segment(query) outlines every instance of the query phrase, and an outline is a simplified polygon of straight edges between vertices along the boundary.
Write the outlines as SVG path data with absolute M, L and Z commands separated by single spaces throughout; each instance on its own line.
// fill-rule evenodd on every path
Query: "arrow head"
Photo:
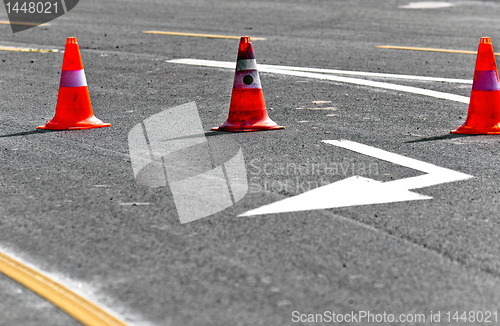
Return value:
M 371 179 L 358 176 L 354 176 L 343 180 L 305 192 L 305 193 L 248 211 L 238 216 L 248 216 L 310 210 L 335 208 L 351 206 L 377 204 L 417 200 L 433 199 L 431 197 L 423 195 L 385 183 Z

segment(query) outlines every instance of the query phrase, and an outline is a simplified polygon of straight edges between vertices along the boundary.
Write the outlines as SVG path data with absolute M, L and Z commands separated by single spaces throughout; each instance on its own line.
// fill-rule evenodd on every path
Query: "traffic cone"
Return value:
M 244 131 L 258 131 L 265 130 L 284 129 L 285 127 L 279 126 L 269 118 L 266 108 L 254 53 L 253 47 L 249 37 L 241 37 L 239 47 L 234 81 L 229 111 L 228 120 L 218 127 L 211 129 L 213 130 L 237 132 Z
M 482 37 L 479 44 L 474 75 L 472 88 L 469 105 L 467 118 L 464 124 L 451 133 L 458 134 L 500 134 L 500 87 L 498 73 L 492 45 L 490 37 Z
M 77 40 L 75 37 L 68 37 L 65 49 L 62 68 L 60 84 L 56 108 L 55 117 L 44 126 L 37 127 L 40 129 L 63 130 L 88 129 L 92 128 L 107 127 L 112 125 L 108 123 L 104 123 L 94 116 L 91 104 L 89 93 Z

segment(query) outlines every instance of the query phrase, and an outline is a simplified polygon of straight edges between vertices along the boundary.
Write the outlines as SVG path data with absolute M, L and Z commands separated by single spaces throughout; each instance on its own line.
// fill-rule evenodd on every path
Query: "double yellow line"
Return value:
M 32 291 L 53 304 L 84 325 L 93 326 L 126 326 L 125 323 L 112 316 L 94 304 L 84 299 L 68 289 L 36 271 L 0 252 L 0 272 Z

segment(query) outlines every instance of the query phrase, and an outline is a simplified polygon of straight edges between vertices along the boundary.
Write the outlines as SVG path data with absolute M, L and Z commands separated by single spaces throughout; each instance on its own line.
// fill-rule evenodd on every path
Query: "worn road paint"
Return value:
M 45 53 L 60 52 L 56 49 L 40 49 L 30 48 L 14 47 L 0 46 L 0 51 L 4 51 L 21 52 L 32 52 Z
M 477 54 L 477 51 L 460 50 L 448 49 L 427 48 L 419 47 L 396 46 L 383 45 L 381 46 L 375 46 L 375 48 L 390 49 L 409 50 L 414 51 L 418 51 L 439 52 L 448 53 L 465 54 Z M 500 53 L 494 53 L 495 55 L 500 56 Z
M 187 33 L 176 32 L 162 31 L 144 31 L 141 33 L 150 34 L 172 35 L 175 36 L 187 36 L 194 37 L 213 38 L 232 39 L 236 39 L 240 40 L 241 36 L 235 36 L 219 35 L 209 34 Z M 265 40 L 265 38 L 254 37 L 250 37 L 252 41 L 259 40 Z
M 11 25 L 11 24 L 16 25 L 36 26 L 49 26 L 49 24 L 41 24 L 26 22 L 16 22 L 4 21 L 0 21 L 0 24 L 4 24 Z

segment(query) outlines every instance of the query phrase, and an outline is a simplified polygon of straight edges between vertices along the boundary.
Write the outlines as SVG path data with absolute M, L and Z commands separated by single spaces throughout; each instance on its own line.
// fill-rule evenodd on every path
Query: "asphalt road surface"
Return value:
M 500 309 L 500 135 L 460 136 L 449 133 L 465 122 L 467 103 L 397 90 L 324 79 L 261 71 L 260 76 L 269 116 L 287 129 L 245 133 L 222 133 L 209 131 L 226 120 L 235 70 L 168 62 L 176 58 L 236 62 L 239 39 L 153 34 L 142 31 L 160 31 L 265 38 L 252 41 L 258 64 L 262 64 L 392 74 L 463 79 L 470 83 L 386 77 L 330 74 L 470 97 L 475 54 L 379 48 L 375 46 L 396 46 L 476 51 L 481 37 L 490 35 L 494 48 L 500 49 L 499 1 L 449 1 L 452 6 L 430 9 L 403 8 L 411 1 L 400 0 L 302 1 L 165 1 L 93 0 L 80 2 L 70 12 L 44 25 L 13 34 L 8 24 L 0 24 L 0 46 L 60 50 L 52 53 L 0 51 L 0 250 L 59 282 L 131 325 L 293 325 L 328 324 L 333 312 L 354 325 L 390 324 L 392 314 L 394 325 L 498 325 Z M 244 159 L 249 192 L 232 206 L 189 223 L 180 223 L 172 185 L 151 187 L 135 180 L 128 134 L 137 125 L 167 109 L 195 101 L 201 124 L 208 144 L 219 148 L 219 154 L 241 148 Z M 245 216 L 239 214 L 355 176 L 384 183 L 424 175 L 415 169 L 322 142 L 343 139 L 472 176 L 468 179 L 432 185 L 411 190 L 428 199 Z M 108 128 L 51 132 L 35 130 L 54 116 L 65 43 L 68 36 L 77 36 L 95 116 L 113 125 Z M 7 277 L 0 276 L 0 325 L 73 325 L 79 322 Z M 364 199 L 362 186 L 350 196 Z M 8 20 L 6 11 L 1 9 L 0 20 Z M 165 129 L 173 128 L 175 121 L 167 121 Z M 384 188 L 374 188 L 384 198 Z M 315 165 L 332 168 L 314 170 Z

